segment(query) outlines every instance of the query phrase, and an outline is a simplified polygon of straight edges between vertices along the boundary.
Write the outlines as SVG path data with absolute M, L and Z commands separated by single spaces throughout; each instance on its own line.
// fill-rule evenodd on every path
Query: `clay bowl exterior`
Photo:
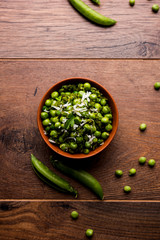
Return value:
M 84 78 L 78 78 L 74 77 L 76 78 L 68 78 L 61 81 L 60 81 L 52 86 L 45 94 L 42 99 L 39 105 L 37 116 L 37 121 L 39 130 L 41 135 L 43 139 L 46 143 L 53 151 L 62 156 L 65 157 L 72 159 L 83 159 L 87 158 L 92 157 L 96 155 L 105 149 L 110 143 L 113 139 L 116 133 L 118 126 L 118 110 L 115 102 L 113 98 L 109 92 L 101 85 L 97 82 L 90 79 Z M 46 99 L 50 98 L 51 93 L 60 89 L 63 85 L 76 83 L 79 82 L 83 83 L 88 82 L 93 86 L 100 90 L 100 91 L 108 100 L 109 106 L 111 107 L 113 118 L 113 122 L 112 124 L 113 128 L 108 138 L 108 139 L 105 140 L 104 144 L 92 151 L 88 154 L 78 153 L 80 154 L 73 154 L 62 151 L 59 147 L 50 143 L 48 138 L 49 137 L 44 134 L 44 130 L 40 116 L 42 108 L 45 103 Z

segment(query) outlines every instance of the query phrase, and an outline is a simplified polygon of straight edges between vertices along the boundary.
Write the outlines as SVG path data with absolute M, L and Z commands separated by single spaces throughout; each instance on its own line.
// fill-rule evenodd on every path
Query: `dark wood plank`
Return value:
M 72 7 L 67 0 L 61 0 L 47 1 L 41 0 L 33 1 L 17 0 L 0 0 L 0 57 L 3 58 L 160 58 L 160 13 L 156 14 L 152 13 L 151 8 L 154 1 L 139 0 L 133 8 L 129 6 L 128 1 L 119 0 L 109 1 L 101 0 L 101 7 L 94 6 L 90 1 L 84 0 L 90 6 L 104 15 L 117 20 L 116 26 L 107 29 L 102 27 L 97 26 L 91 23 L 78 14 Z M 154 3 L 159 3 L 159 1 L 155 0 Z
M 160 92 L 154 90 L 153 86 L 155 81 L 159 81 L 160 61 L 156 60 L 74 60 L 55 60 L 51 61 L 0 61 L 0 96 L 1 100 L 0 137 L 0 157 L 1 161 L 0 170 L 0 199 L 74 199 L 70 196 L 56 192 L 41 182 L 35 175 L 32 170 L 30 162 L 30 154 L 33 153 L 48 166 L 51 167 L 49 160 L 51 152 L 41 138 L 37 127 L 36 118 L 37 110 L 40 100 L 47 89 L 57 82 L 67 77 L 88 77 L 99 82 L 106 87 L 113 96 L 117 104 L 120 118 L 118 131 L 113 141 L 100 156 L 95 157 L 94 161 L 89 163 L 83 162 L 85 168 L 100 181 L 104 190 L 105 199 L 155 199 L 159 200 L 160 192 L 160 154 L 160 104 Z M 75 181 L 66 177 L 79 191 L 79 199 L 96 199 L 96 196 Z M 154 158 L 158 164 L 151 170 L 147 165 L 139 167 L 138 158 L 144 155 L 148 158 L 146 159 Z M 114 172 L 117 168 L 124 170 L 124 176 L 120 179 L 115 179 Z M 141 122 L 146 122 L 148 127 L 145 133 L 141 133 L 138 128 Z M 123 185 L 131 185 L 133 191 L 128 195 L 123 193 Z M 137 168 L 137 174 L 133 177 L 128 177 L 128 170 L 133 167 Z
M 43 239 L 50 240 L 52 239 L 57 240 L 61 239 L 70 240 L 79 240 L 86 239 L 85 234 L 86 229 L 91 228 L 94 230 L 93 240 L 132 240 L 136 239 L 141 240 L 160 240 L 160 203 L 126 203 L 86 202 L 0 202 L 0 238 L 4 240 L 30 240 L 34 239 L 39 240 Z M 70 214 L 73 210 L 77 210 L 79 213 L 79 217 L 76 221 L 71 219 Z

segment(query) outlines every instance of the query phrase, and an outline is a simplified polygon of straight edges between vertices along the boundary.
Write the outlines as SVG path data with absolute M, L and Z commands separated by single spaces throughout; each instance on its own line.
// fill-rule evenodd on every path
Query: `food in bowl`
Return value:
M 62 85 L 60 89 L 52 92 L 49 98 L 45 102 L 45 104 L 42 108 L 41 114 L 41 118 L 42 124 L 44 128 L 44 134 L 48 136 L 50 142 L 59 147 L 62 151 L 67 152 L 72 154 L 79 153 L 84 153 L 86 154 L 104 144 L 105 140 L 109 137 L 110 133 L 112 130 L 112 124 L 113 118 L 111 109 L 108 103 L 108 100 L 98 89 L 88 82 L 83 83 L 79 83 Z

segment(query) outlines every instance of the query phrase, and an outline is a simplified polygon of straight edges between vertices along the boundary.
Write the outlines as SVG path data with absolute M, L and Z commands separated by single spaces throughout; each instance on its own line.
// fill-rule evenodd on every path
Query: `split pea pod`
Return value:
M 73 194 L 77 199 L 77 192 L 67 181 L 60 177 L 56 174 L 53 172 L 46 166 L 40 161 L 32 154 L 31 155 L 31 161 L 33 169 L 38 177 L 43 181 L 49 185 L 50 186 L 59 191 Z
M 116 21 L 110 18 L 108 18 L 102 15 L 91 8 L 82 1 L 80 0 L 69 0 L 69 1 L 73 7 L 85 17 L 91 21 L 100 25 L 107 26 L 111 26 L 115 24 L 116 22 Z
M 71 177 L 72 177 L 77 180 L 81 183 L 86 186 L 90 189 L 102 200 L 103 200 L 103 192 L 102 188 L 100 184 L 92 175 L 85 171 L 80 169 L 74 169 L 57 160 L 50 159 L 54 167 L 59 170 L 63 173 Z

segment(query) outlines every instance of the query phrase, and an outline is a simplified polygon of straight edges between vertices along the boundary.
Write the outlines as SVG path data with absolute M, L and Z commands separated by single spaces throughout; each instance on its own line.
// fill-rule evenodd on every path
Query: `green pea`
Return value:
M 52 101 L 52 106 L 57 106 L 57 101 L 55 100 Z
M 56 130 L 52 130 L 50 133 L 50 136 L 54 137 L 52 138 L 57 138 L 58 136 L 58 134 Z
M 56 115 L 59 116 L 61 115 L 61 111 L 60 110 L 56 110 Z
M 84 128 L 86 131 L 90 131 L 91 130 L 91 126 L 89 124 L 85 124 L 84 127 Z
M 97 117 L 100 121 L 103 117 L 101 113 L 97 113 Z
M 90 115 L 89 115 L 91 119 L 95 119 L 96 117 L 95 113 L 90 113 Z
M 99 99 L 98 97 L 96 100 L 97 103 L 100 103 L 101 101 L 100 97 Z
M 89 149 L 84 149 L 83 153 L 86 154 L 88 154 L 90 152 Z
M 129 175 L 132 176 L 136 174 L 136 169 L 133 168 L 129 170 Z
M 104 116 L 101 120 L 101 122 L 105 124 L 109 123 L 109 118 L 105 117 Z
M 79 97 L 82 97 L 83 96 L 85 92 L 83 91 L 79 91 L 79 94 L 78 92 Z
M 46 112 L 41 112 L 41 118 L 43 119 L 47 119 L 48 117 L 48 113 Z
M 51 93 L 51 98 L 55 99 L 56 98 L 60 95 L 59 94 L 57 91 L 55 91 Z
M 55 123 L 59 121 L 58 117 L 53 117 L 50 119 L 52 123 Z
M 96 103 L 95 106 L 95 107 L 100 113 L 102 106 L 98 103 Z
M 60 128 L 61 127 L 61 123 L 60 122 L 56 122 L 55 124 L 55 128 Z
M 68 151 L 68 144 L 64 143 L 63 142 L 60 146 L 60 149 L 65 152 Z
M 77 133 L 75 132 L 71 132 L 70 135 L 72 137 L 76 137 L 77 135 Z
M 105 114 L 105 117 L 108 117 L 111 121 L 113 117 L 112 114 Z
M 88 237 L 92 237 L 93 235 L 93 230 L 91 229 L 87 229 L 86 232 L 86 236 Z
M 94 134 L 95 136 L 99 138 L 101 136 L 101 132 L 100 131 L 96 131 Z
M 91 129 L 92 134 L 93 133 L 96 132 L 96 126 L 92 126 Z
M 109 124 L 105 127 L 106 131 L 109 131 L 109 133 L 112 129 L 112 125 L 110 124 Z
M 139 126 L 140 131 L 145 131 L 145 130 L 147 127 L 148 126 L 144 123 L 140 124 L 140 128 Z
M 73 107 L 71 106 L 67 106 L 66 109 L 66 111 L 68 111 L 72 110 Z
M 107 106 L 103 106 L 102 111 L 104 114 L 110 113 L 110 108 Z
M 102 134 L 102 138 L 105 139 L 107 139 L 109 137 L 109 133 L 107 132 L 103 132 Z
M 54 124 L 51 124 L 50 126 L 50 130 L 51 128 L 52 130 L 56 128 L 55 127 Z
M 91 87 L 90 83 L 86 82 L 85 84 L 84 82 L 84 89 L 87 91 L 91 89 Z
M 116 169 L 115 174 L 117 177 L 121 177 L 123 175 L 123 171 L 121 170 L 117 170 Z
M 49 132 L 50 131 L 50 127 L 48 125 L 45 129 L 46 132 Z
M 65 92 L 66 97 L 67 96 L 70 96 L 72 94 L 69 92 Z
M 58 140 L 59 140 L 60 143 L 63 143 L 64 141 L 63 137 L 61 135 Z
M 80 83 L 78 84 L 78 88 L 82 90 L 84 88 L 84 84 Z
M 71 216 L 73 219 L 77 219 L 79 215 L 77 211 L 73 211 L 71 212 Z
M 81 103 L 81 99 L 79 98 L 73 100 L 73 105 L 80 104 Z
M 81 119 L 78 115 L 77 117 L 75 117 L 74 121 L 76 124 L 80 124 L 81 123 Z
M 91 143 L 87 141 L 86 143 L 85 141 L 85 146 L 86 148 L 90 148 L 91 147 Z
M 146 161 L 146 157 L 140 157 L 139 160 L 139 164 L 143 165 L 143 163 L 144 165 Z
M 89 118 L 89 113 L 87 112 L 82 112 L 81 115 L 85 118 Z
M 79 143 L 83 142 L 83 137 L 80 136 L 76 138 L 77 143 Z
M 129 186 L 124 186 L 124 192 L 127 193 L 131 192 L 131 187 Z
M 76 143 L 72 142 L 70 144 L 70 148 L 74 150 L 77 149 L 78 145 Z
M 155 167 L 154 166 L 156 163 L 157 162 L 153 159 L 151 159 L 148 161 L 148 165 L 151 167 Z
M 45 101 L 45 105 L 48 107 L 50 107 L 52 103 L 53 102 L 49 99 L 48 99 Z
M 97 143 L 98 139 L 96 138 L 94 138 L 93 141 L 93 143 Z
M 66 121 L 66 118 L 62 116 L 61 118 L 60 116 L 60 122 L 62 123 Z
M 160 82 L 156 82 L 154 85 L 155 90 L 159 90 L 160 88 Z
M 52 117 L 55 117 L 56 113 L 56 110 L 52 110 L 51 108 L 50 112 L 49 112 Z
M 153 12 L 156 13 L 159 11 L 159 5 L 157 4 L 153 4 L 152 9 Z
M 97 99 L 97 95 L 95 94 L 90 94 L 89 98 L 94 101 L 95 100 Z
M 42 111 L 46 111 L 44 110 L 48 111 L 50 109 L 48 107 L 44 105 L 42 108 Z
M 102 106 L 105 106 L 106 104 L 106 100 L 105 99 L 101 99 L 101 102 L 100 102 Z
M 44 119 L 42 123 L 45 127 L 46 126 L 50 125 L 51 121 L 50 123 L 50 119 L 45 119 L 45 121 Z
M 129 0 L 129 2 L 130 6 L 134 6 L 135 4 L 135 0 Z

